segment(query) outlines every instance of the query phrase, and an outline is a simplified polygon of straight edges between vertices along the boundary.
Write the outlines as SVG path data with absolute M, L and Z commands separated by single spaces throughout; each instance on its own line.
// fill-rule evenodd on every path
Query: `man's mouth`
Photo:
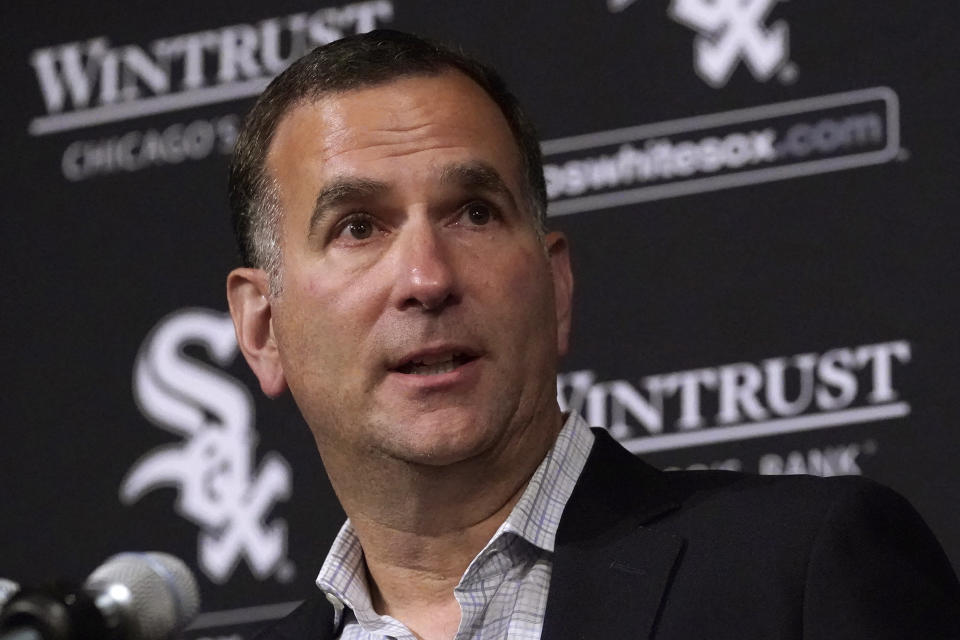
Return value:
M 442 374 L 451 372 L 463 365 L 477 358 L 467 353 L 456 352 L 451 354 L 442 354 L 412 358 L 393 369 L 399 373 L 425 376 Z

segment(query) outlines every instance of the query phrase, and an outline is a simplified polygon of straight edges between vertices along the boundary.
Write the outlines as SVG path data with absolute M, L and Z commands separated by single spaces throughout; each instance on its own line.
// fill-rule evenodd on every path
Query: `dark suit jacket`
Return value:
M 939 544 L 913 508 L 895 492 L 861 478 L 764 477 L 726 472 L 660 472 L 631 455 L 602 430 L 596 430 L 597 441 L 563 515 L 557 537 L 553 569 L 542 637 L 548 640 L 582 639 L 601 640 L 649 638 L 678 640 L 725 639 L 921 639 L 960 638 L 960 585 Z M 318 592 L 289 616 L 258 636 L 258 640 L 316 640 L 334 637 L 333 609 Z

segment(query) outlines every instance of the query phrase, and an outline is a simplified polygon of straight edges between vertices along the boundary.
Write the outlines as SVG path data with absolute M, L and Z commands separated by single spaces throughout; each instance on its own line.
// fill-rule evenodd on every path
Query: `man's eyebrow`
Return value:
M 483 190 L 501 195 L 507 198 L 513 206 L 517 206 L 514 196 L 499 173 L 491 166 L 482 162 L 469 162 L 467 163 L 458 163 L 445 166 L 442 170 L 441 177 L 441 183 L 454 184 L 463 188 Z
M 323 187 L 317 196 L 309 224 L 309 231 L 312 232 L 323 220 L 330 211 L 337 206 L 347 203 L 361 201 L 378 195 L 388 190 L 388 185 L 374 180 L 359 178 L 338 178 Z

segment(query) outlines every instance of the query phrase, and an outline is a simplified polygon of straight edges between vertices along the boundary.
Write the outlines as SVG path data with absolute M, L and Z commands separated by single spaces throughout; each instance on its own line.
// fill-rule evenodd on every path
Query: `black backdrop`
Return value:
M 307 431 L 290 400 L 266 401 L 237 353 L 225 311 L 223 276 L 236 262 L 225 202 L 226 155 L 250 98 L 293 54 L 340 35 L 385 25 L 460 43 L 501 70 L 539 125 L 546 156 L 552 223 L 571 237 L 577 282 L 573 349 L 558 380 L 559 397 L 657 465 L 722 467 L 773 473 L 864 474 L 908 495 L 935 530 L 956 565 L 960 563 L 957 368 L 958 168 L 956 2 L 801 1 L 611 0 L 542 3 L 379 0 L 339 4 L 309 1 L 201 3 L 174 0 L 165 4 L 28 2 L 0 9 L 3 41 L 3 357 L 0 574 L 28 582 L 58 576 L 81 578 L 108 555 L 123 549 L 158 549 L 184 557 L 200 578 L 205 611 L 191 633 L 195 638 L 241 635 L 304 596 L 342 519 Z

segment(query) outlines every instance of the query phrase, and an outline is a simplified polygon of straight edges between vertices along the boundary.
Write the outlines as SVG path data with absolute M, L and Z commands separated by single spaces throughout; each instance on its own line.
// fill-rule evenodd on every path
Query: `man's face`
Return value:
M 279 124 L 266 165 L 280 187 L 283 291 L 270 302 L 271 323 L 283 376 L 315 436 L 321 453 L 377 454 L 425 464 L 449 464 L 522 441 L 524 429 L 546 416 L 555 417 L 555 376 L 557 355 L 566 349 L 571 284 L 565 241 L 558 233 L 539 239 L 527 201 L 520 154 L 503 115 L 483 90 L 461 73 L 448 72 L 433 76 L 418 76 L 337 94 L 294 108 Z

